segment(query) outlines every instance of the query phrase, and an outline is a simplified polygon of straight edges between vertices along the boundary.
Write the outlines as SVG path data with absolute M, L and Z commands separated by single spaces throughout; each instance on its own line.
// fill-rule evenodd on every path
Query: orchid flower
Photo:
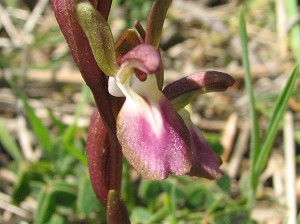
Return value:
M 125 54 L 117 61 L 111 32 L 107 23 L 96 9 L 87 1 L 81 1 L 76 8 L 79 21 L 88 38 L 98 65 L 109 77 L 108 84 L 108 90 L 111 95 L 118 97 L 125 97 L 126 99 L 116 118 L 117 137 L 121 145 L 123 154 L 129 162 L 144 178 L 152 180 L 163 180 L 171 174 L 181 175 L 190 174 L 214 178 L 220 177 L 222 173 L 219 169 L 220 161 L 216 155 L 210 151 L 208 146 L 202 136 L 196 132 L 195 126 L 189 130 L 183 119 L 176 111 L 171 101 L 166 98 L 173 96 L 168 93 L 168 89 L 172 89 L 171 93 L 182 92 L 173 99 L 173 103 L 183 97 L 189 104 L 190 96 L 209 90 L 209 85 L 212 85 L 214 90 L 223 89 L 233 84 L 233 79 L 226 74 L 215 72 L 194 74 L 189 80 L 194 82 L 194 86 L 189 84 L 185 78 L 172 86 L 166 87 L 165 94 L 159 89 L 155 74 L 159 72 L 162 66 L 159 52 L 157 48 L 145 42 L 148 36 L 146 31 L 145 40 L 136 43 L 132 49 L 124 49 Z M 193 171 L 203 166 L 209 167 L 205 176 L 200 174 L 204 172 Z M 169 6 L 164 3 L 158 3 L 165 8 Z M 202 164 L 196 169 L 199 160 Z M 197 83 L 200 79 L 203 83 Z M 191 158 L 199 158 L 197 160 Z
M 234 79 L 225 73 L 214 71 L 198 72 L 169 84 L 163 88 L 163 67 L 159 47 L 163 24 L 171 0 L 155 0 L 149 15 L 146 30 L 137 21 L 134 29 L 125 30 L 115 43 L 107 19 L 111 1 L 95 0 L 64 0 L 62 4 L 57 0 L 52 0 L 57 19 L 71 49 L 72 54 L 87 84 L 91 89 L 97 105 L 97 110 L 92 117 L 87 142 L 87 153 L 92 183 L 98 198 L 106 203 L 110 190 L 114 188 L 118 193 L 120 186 L 120 149 L 130 164 L 145 178 L 151 180 L 163 180 L 171 174 L 180 175 L 188 175 L 214 179 L 220 178 L 222 174 L 220 168 L 221 160 L 209 147 L 200 131 L 192 122 L 185 106 L 201 94 L 214 91 L 224 91 L 234 83 Z M 117 181 L 109 181 L 111 176 Z M 100 183 L 105 185 L 99 188 Z

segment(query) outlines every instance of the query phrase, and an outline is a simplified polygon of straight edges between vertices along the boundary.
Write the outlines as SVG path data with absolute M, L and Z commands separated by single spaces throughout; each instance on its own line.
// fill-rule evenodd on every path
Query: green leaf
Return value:
M 207 191 L 204 190 L 206 189 L 201 189 L 203 190 L 194 191 L 191 195 L 190 193 L 190 198 L 188 199 L 186 203 L 187 203 L 187 207 L 191 209 L 196 209 L 200 207 L 202 205 L 204 205 L 205 200 L 207 192 Z
M 171 189 L 170 200 L 170 223 L 177 223 L 176 213 L 177 207 L 177 197 L 175 184 L 174 184 Z
M 82 114 L 85 106 L 86 106 L 88 102 L 88 98 L 90 94 L 90 91 L 86 84 L 82 86 L 81 94 L 81 98 L 76 110 L 74 118 L 72 125 L 67 128 L 64 133 L 63 138 L 63 143 L 71 143 L 74 139 L 77 129 L 77 124 L 78 120 Z
M 51 218 L 51 217 L 55 210 L 55 199 L 52 193 L 52 191 L 51 186 L 45 185 L 42 189 L 39 195 L 38 200 L 38 204 L 37 208 L 35 212 L 33 223 L 36 224 L 42 224 L 48 222 Z
M 221 134 L 215 133 L 207 133 L 209 132 L 205 133 L 204 132 L 204 136 L 207 141 L 207 142 L 210 147 L 217 155 L 221 156 L 223 153 L 224 152 L 224 148 L 220 141 L 221 136 L 219 135 Z
M 64 147 L 64 149 L 68 152 L 75 158 L 82 163 L 82 164 L 87 165 L 87 160 L 86 156 L 84 152 L 79 150 L 79 149 L 69 144 L 66 144 Z
M 20 100 L 22 101 L 24 109 L 26 116 L 27 117 L 35 135 L 38 141 L 42 148 L 43 149 L 53 158 L 54 150 L 52 139 L 52 137 L 51 137 L 48 129 L 36 115 L 33 110 L 24 94 L 18 86 L 11 80 L 7 80 L 10 85 L 17 95 Z
M 185 193 L 183 189 L 178 186 L 174 182 L 170 181 L 172 179 L 168 179 L 168 180 L 162 182 L 162 187 L 164 192 L 168 193 L 168 195 L 171 195 L 173 190 L 174 191 L 175 191 L 174 193 L 176 194 L 177 200 L 185 199 Z M 175 189 L 172 188 L 174 187 Z
M 163 223 L 162 220 L 163 220 L 168 216 L 170 211 L 169 212 L 169 208 L 168 205 L 164 205 L 164 206 L 159 208 L 157 212 L 153 214 L 151 218 L 148 222 L 149 223 Z
M 55 127 L 56 128 L 58 129 L 60 133 L 62 133 L 66 130 L 67 126 L 67 125 L 63 123 L 63 122 L 58 119 L 51 109 L 52 108 L 47 108 L 47 110 L 49 117 L 51 120 L 51 122 Z
M 299 22 L 295 22 L 292 27 L 290 31 L 290 35 L 291 47 L 296 58 L 298 63 L 300 62 L 300 40 L 299 42 L 300 36 L 300 26 Z M 299 12 L 297 2 L 297 0 L 286 0 L 285 3 L 285 8 L 288 16 L 291 21 L 299 16 Z
M 40 224 L 47 223 L 51 218 L 55 211 L 57 205 L 64 205 L 69 206 L 74 205 L 77 192 L 76 193 L 76 189 L 73 185 L 60 181 L 55 181 L 57 182 L 50 183 L 44 186 L 41 191 L 38 200 L 38 206 L 35 212 L 34 219 L 34 224 Z
M 68 224 L 68 223 L 62 216 L 58 214 L 54 214 L 51 218 L 51 220 L 47 223 L 50 224 Z
M 249 98 L 250 113 L 250 117 L 252 122 L 253 131 L 252 132 L 253 141 L 252 139 L 252 147 L 254 155 L 254 161 L 257 157 L 258 151 L 260 143 L 259 136 L 259 128 L 256 110 L 256 104 L 254 95 L 253 90 L 251 74 L 249 58 L 248 47 L 248 43 L 247 30 L 243 12 L 242 10 L 240 13 L 239 19 L 239 23 L 240 29 L 239 29 L 242 48 L 242 56 L 243 64 L 245 71 L 245 82 L 246 86 L 247 94 Z
M 216 181 L 216 184 L 225 192 L 223 193 L 229 194 L 231 189 L 231 181 L 230 177 L 226 174 L 224 174 L 222 178 Z
M 136 194 L 132 184 L 131 170 L 131 166 L 130 165 L 126 159 L 123 159 L 122 179 L 122 187 L 121 185 L 122 198 L 125 202 L 126 200 L 126 205 L 129 211 L 130 213 L 132 209 L 134 206 L 135 208 L 136 200 Z
M 251 160 L 250 173 L 250 184 L 252 191 L 250 191 L 249 198 L 250 198 L 249 203 L 253 199 L 253 195 L 256 190 L 257 184 L 257 179 L 254 166 L 255 167 L 259 155 L 260 145 L 259 129 L 258 118 L 256 108 L 256 103 L 253 91 L 252 81 L 250 67 L 248 48 L 247 30 L 243 12 L 242 9 L 239 16 L 239 27 L 240 37 L 242 49 L 242 58 L 243 64 L 245 71 L 245 82 L 246 88 L 249 104 L 250 117 L 251 125 L 251 149 L 250 156 Z
M 10 52 L 6 52 L 6 53 L 1 55 L 0 60 L 0 67 L 1 69 L 8 68 L 11 70 L 15 70 L 16 69 L 15 67 L 11 67 L 12 65 L 15 61 L 15 60 L 19 58 L 20 54 L 20 49 L 12 48 Z
M 85 175 L 85 176 L 82 177 L 80 181 L 79 188 L 78 196 L 76 204 L 79 214 L 82 214 L 86 216 L 87 217 L 89 217 L 98 210 L 101 205 L 97 199 L 93 190 L 91 184 L 89 177 Z
M 4 3 L 7 8 L 13 8 L 15 10 L 18 4 L 18 1 L 16 0 L 4 0 L 5 3 Z
M 239 17 L 239 30 L 242 49 L 242 59 L 245 72 L 245 82 L 248 99 L 249 103 L 249 107 L 251 126 L 251 140 L 250 163 L 250 176 L 248 184 L 250 188 L 248 194 L 248 203 L 247 205 L 250 209 L 254 203 L 256 198 L 255 198 L 258 181 L 258 175 L 255 170 L 255 168 L 260 152 L 260 146 L 259 123 L 257 112 L 255 96 L 254 97 L 250 66 L 248 48 L 248 44 L 247 29 L 244 17 L 243 10 L 241 10 Z
M 192 210 L 198 208 L 200 207 L 198 206 L 203 206 L 205 203 L 206 195 L 212 192 L 210 192 L 203 186 L 199 184 L 196 185 L 198 186 L 188 186 L 186 190 L 187 195 L 186 204 L 187 207 Z
M 82 113 L 84 108 L 86 105 L 88 101 L 88 97 L 90 93 L 89 88 L 85 85 L 83 85 L 81 93 L 81 99 L 76 109 L 74 120 L 71 126 L 68 127 L 63 134 L 62 143 L 63 147 L 62 145 L 63 150 L 69 153 L 75 157 L 78 160 L 84 164 L 87 165 L 87 161 L 86 157 L 85 152 L 78 149 L 74 146 L 74 140 L 76 139 L 77 127 L 77 123 Z
M 20 163 L 24 161 L 24 159 L 20 149 L 15 141 L 13 137 L 7 130 L 5 126 L 1 120 L 0 121 L 0 142 L 1 144 L 9 155 L 18 163 Z
M 273 111 L 268 127 L 266 131 L 265 141 L 263 143 L 262 149 L 256 164 L 255 168 L 256 174 L 260 174 L 264 168 L 266 164 L 275 138 L 279 128 L 280 123 L 285 112 L 287 107 L 288 101 L 293 91 L 294 86 L 297 78 L 299 74 L 299 64 L 293 71 L 290 75 L 288 80 L 283 90 L 280 94 L 274 107 Z
M 90 44 L 93 54 L 98 65 L 103 72 L 107 75 L 112 76 L 116 74 L 118 70 L 118 66 L 116 61 L 114 45 L 114 42 L 110 28 L 106 21 L 100 13 L 90 4 L 88 0 L 76 0 L 75 5 L 77 18 L 79 23 L 86 35 Z
M 148 220 L 150 220 L 152 218 L 152 214 L 146 209 L 142 207 L 135 207 L 132 212 L 131 216 L 131 220 L 135 223 L 149 223 Z
M 153 199 L 157 198 L 158 196 L 162 191 L 161 183 L 159 182 L 143 180 L 142 181 L 139 185 L 138 192 L 139 197 L 142 199 L 146 202 Z
M 70 154 L 70 155 L 61 156 L 58 160 L 55 161 L 56 169 L 59 174 L 63 176 L 67 174 L 68 172 L 72 172 L 74 168 L 73 163 L 74 165 L 75 160 L 74 156 Z
M 12 196 L 14 202 L 18 204 L 19 203 L 23 201 L 31 192 L 31 184 L 32 180 L 41 182 L 47 176 L 53 176 L 53 167 L 50 163 L 41 161 L 41 162 L 32 163 L 26 162 L 22 163 L 19 170 L 17 182 L 14 184 Z
M 67 207 L 68 208 L 75 208 L 76 204 L 76 200 L 78 193 L 77 187 L 75 185 L 71 184 L 68 183 L 63 180 L 58 180 L 60 181 L 55 181 L 53 184 L 53 195 L 54 195 L 56 200 L 56 204 Z
M 249 211 L 243 208 L 229 208 L 224 211 L 215 215 L 214 218 L 213 224 L 221 224 L 238 223 L 242 223 L 249 224 L 253 222 L 249 221 L 251 222 L 248 221 Z
M 18 204 L 24 200 L 31 192 L 30 183 L 31 178 L 31 174 L 27 163 L 23 163 L 20 170 L 21 170 L 18 176 L 17 182 L 15 184 L 13 190 L 12 198 L 14 203 Z

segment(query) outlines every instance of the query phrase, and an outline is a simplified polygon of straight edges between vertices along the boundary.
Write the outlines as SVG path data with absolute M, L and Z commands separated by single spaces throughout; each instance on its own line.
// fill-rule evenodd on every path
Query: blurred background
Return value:
M 250 131 L 249 106 L 244 80 L 244 69 L 242 63 L 242 49 L 239 36 L 239 11 L 243 7 L 248 29 L 248 43 L 254 94 L 256 98 L 260 131 L 263 137 L 276 100 L 290 74 L 300 59 L 300 26 L 299 1 L 282 0 L 173 0 L 165 22 L 161 45 L 166 83 L 201 70 L 216 70 L 228 73 L 236 79 L 235 85 L 223 93 L 211 93 L 198 97 L 191 105 L 192 119 L 203 132 L 212 148 L 222 157 L 224 177 L 217 181 L 210 181 L 188 177 L 172 177 L 162 182 L 150 182 L 143 179 L 124 161 L 122 197 L 128 206 L 132 223 L 214 223 L 219 224 L 242 223 L 248 212 L 244 209 L 246 189 L 245 183 L 249 169 Z M 56 21 L 49 0 L 0 0 L 0 7 L 0 223 L 105 223 L 104 209 L 96 199 L 90 185 L 84 148 L 90 116 L 94 107 L 94 102 L 75 65 Z M 258 185 L 257 202 L 251 214 L 253 223 L 270 224 L 281 224 L 293 219 L 296 224 L 297 207 L 299 203 L 300 185 L 299 169 L 300 161 L 300 95 L 299 82 L 289 101 L 286 115 L 274 142 L 267 165 Z M 115 40 L 124 29 L 133 27 L 134 21 L 138 18 L 144 26 L 153 0 L 114 0 L 109 20 Z M 289 157 L 284 150 L 286 142 L 290 142 L 293 153 Z M 288 192 L 292 193 L 295 199 L 287 198 Z

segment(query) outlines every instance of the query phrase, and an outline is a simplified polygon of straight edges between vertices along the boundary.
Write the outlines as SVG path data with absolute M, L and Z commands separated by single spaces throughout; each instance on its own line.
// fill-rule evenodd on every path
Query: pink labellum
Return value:
M 189 132 L 182 119 L 177 113 L 166 98 L 159 92 L 159 98 L 154 101 L 146 97 L 144 98 L 135 96 L 135 99 L 127 97 L 127 98 L 117 118 L 117 136 L 122 146 L 122 150 L 124 155 L 132 166 L 145 178 L 151 180 L 162 180 L 168 177 L 169 174 L 183 175 L 190 171 L 191 167 L 191 154 L 189 149 L 190 145 L 189 138 Z

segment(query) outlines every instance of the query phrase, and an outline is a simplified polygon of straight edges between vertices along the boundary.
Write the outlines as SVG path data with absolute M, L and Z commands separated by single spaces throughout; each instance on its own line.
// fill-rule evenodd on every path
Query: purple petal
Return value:
M 152 180 L 162 180 L 168 177 L 169 174 L 183 175 L 190 171 L 191 165 L 191 156 L 189 148 L 189 132 L 182 119 L 176 112 L 167 99 L 160 93 L 160 99 L 155 102 L 140 98 L 143 101 L 135 100 L 130 98 L 126 100 L 117 118 L 117 135 L 122 147 L 123 154 L 129 162 L 144 178 Z
M 192 75 L 188 76 L 176 81 L 171 83 L 164 88 L 163 92 L 167 98 L 171 101 L 173 105 L 179 105 L 175 108 L 180 109 L 189 103 L 197 96 L 204 93 L 225 91 L 228 87 L 233 85 L 235 81 L 231 76 L 225 73 L 220 72 L 216 71 L 206 71 L 204 72 L 198 72 Z
M 161 65 L 161 60 L 160 55 L 157 49 L 156 49 L 150 45 L 144 44 L 140 44 L 134 48 L 130 51 L 122 58 L 121 63 L 125 62 L 130 63 L 130 66 L 138 69 L 145 73 L 150 74 L 156 73 L 160 71 L 162 66 Z
M 124 59 L 122 59 L 125 55 L 135 47 L 143 43 L 142 42 L 142 41 L 136 32 L 132 29 L 128 29 L 124 31 L 118 39 L 115 44 L 116 54 L 117 60 L 120 66 L 123 61 L 124 63 Z M 135 73 L 139 80 L 144 81 L 147 79 L 147 74 L 137 69 L 135 69 Z
M 191 140 L 192 162 L 192 167 L 188 175 L 207 178 L 208 179 L 218 179 L 222 177 L 223 173 L 219 168 L 222 163 L 222 160 L 212 151 L 203 137 L 201 131 L 193 124 L 189 127 Z
M 169 7 L 170 7 L 172 0 L 155 0 L 152 7 L 148 17 L 146 31 L 144 40 L 146 44 L 149 44 L 153 46 L 159 50 L 159 46 L 165 18 Z M 160 71 L 155 74 L 156 76 L 158 86 L 160 90 L 162 89 L 164 81 L 164 72 L 162 68 Z M 138 23 L 137 25 L 137 29 L 140 30 Z
M 158 48 L 160 41 L 161 36 L 163 27 L 163 25 L 167 11 L 172 1 L 173 0 L 155 0 L 155 1 L 151 9 L 150 13 L 148 17 L 147 24 L 146 32 L 145 43 L 150 44 L 155 47 Z

